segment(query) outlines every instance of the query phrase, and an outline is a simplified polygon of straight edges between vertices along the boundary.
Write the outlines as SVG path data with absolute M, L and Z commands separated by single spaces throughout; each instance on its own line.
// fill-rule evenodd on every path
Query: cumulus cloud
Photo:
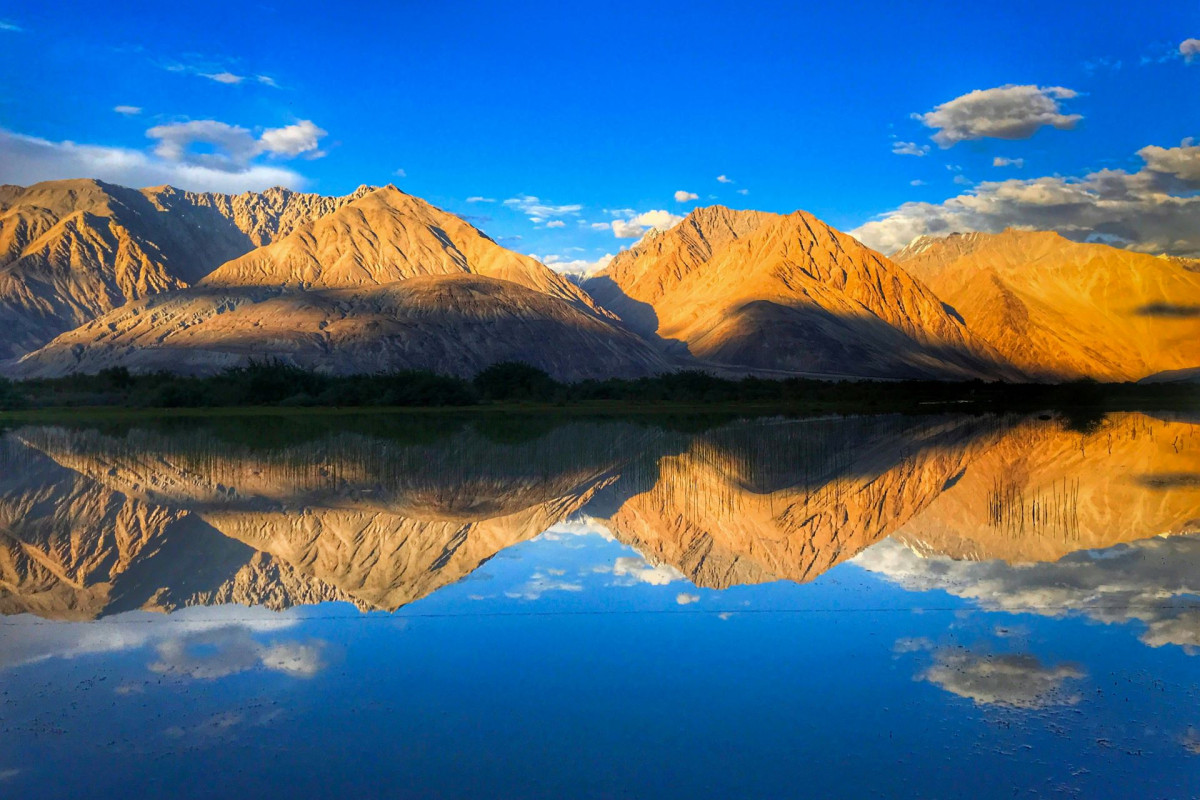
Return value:
M 68 141 L 56 142 L 0 129 L 0 182 L 27 185 L 38 181 L 89 177 L 124 185 L 137 187 L 167 184 L 196 191 L 238 192 L 263 189 L 278 185 L 296 189 L 303 188 L 306 182 L 303 176 L 289 169 L 246 161 L 240 164 L 217 160 L 218 166 L 198 163 L 193 159 L 172 160 L 153 153 L 127 148 L 80 144 Z M 174 136 L 173 144 L 168 146 L 167 153 L 178 152 L 180 140 Z
M 637 215 L 625 220 L 617 219 L 610 224 L 616 238 L 640 239 L 648 230 L 667 230 L 682 221 L 683 217 L 664 210 L 651 210 Z
M 315 640 L 305 643 L 293 642 L 265 645 L 253 638 L 244 626 L 231 626 L 193 633 L 182 637 L 161 642 L 156 646 L 157 660 L 150 665 L 151 671 L 174 675 L 182 675 L 196 679 L 215 679 L 251 670 L 259 667 L 297 677 L 309 678 L 317 674 L 324 666 L 321 656 L 322 643 Z
M 920 145 L 914 142 L 896 141 L 892 145 L 892 153 L 899 155 L 910 155 L 920 157 L 926 156 L 930 151 L 931 148 L 927 145 Z
M 518 195 L 503 201 L 504 205 L 526 215 L 530 222 L 537 224 L 543 223 L 550 219 L 572 216 L 577 216 L 583 207 L 578 204 L 554 205 L 545 203 L 535 196 L 529 195 Z
M 287 159 L 302 155 L 318 157 L 324 154 L 318 149 L 319 141 L 327 133 L 309 120 L 302 120 L 292 125 L 264 130 L 257 139 L 249 129 L 213 120 L 196 120 L 186 122 L 155 126 L 147 130 L 146 136 L 157 141 L 153 154 L 166 161 L 230 172 L 241 172 L 249 169 L 251 160 L 263 154 Z
M 972 231 L 997 232 L 1009 227 L 1055 231 L 1076 241 L 1105 240 L 1141 252 L 1187 255 L 1200 255 L 1200 146 L 1187 139 L 1178 147 L 1147 146 L 1137 153 L 1146 164 L 1137 173 L 1109 168 L 1079 177 L 1051 176 L 980 183 L 971 191 L 940 203 L 910 202 L 852 231 L 857 238 L 882 252 L 893 252 L 919 235 Z
M 565 227 L 566 223 L 561 220 L 551 220 L 546 223 L 545 228 L 561 228 Z
M 1059 705 L 1073 705 L 1079 701 L 1079 695 L 1065 689 L 1064 684 L 1084 678 L 1087 674 L 1079 666 L 1072 664 L 1044 665 L 1035 656 L 1027 654 L 1013 654 L 993 655 L 954 650 L 943 650 L 935 653 L 935 663 L 919 677 L 954 694 L 971 700 L 980 705 L 994 705 L 1028 709 Z
M 1105 624 L 1141 624 L 1140 639 L 1149 646 L 1177 645 L 1193 653 L 1200 645 L 1200 585 L 1200 536 L 1176 536 L 1148 539 L 1100 550 L 1075 552 L 1056 562 L 1014 565 L 999 561 L 955 561 L 944 556 L 922 557 L 897 542 L 888 539 L 858 555 L 853 562 L 912 591 L 940 590 L 970 600 L 985 611 L 1037 614 L 1054 617 L 1078 614 Z
M 695 193 L 682 190 L 677 190 L 674 194 L 675 201 L 681 203 L 698 200 L 698 195 Z
M 1059 101 L 1076 98 L 1077 92 L 1063 87 L 1041 87 L 1034 85 L 1007 85 L 990 89 L 973 91 L 942 104 L 931 111 L 913 116 L 937 132 L 931 137 L 941 148 L 948 148 L 959 142 L 984 138 L 1027 139 L 1045 125 L 1064 130 L 1073 129 L 1082 116 L 1078 114 L 1063 114 Z
M 505 592 L 505 596 L 511 599 L 537 600 L 544 594 L 551 592 L 579 592 L 584 589 L 581 583 L 561 580 L 556 577 L 550 577 L 540 572 L 535 572 L 525 584 L 513 590 Z
M 735 182 L 726 175 L 722 174 L 717 176 L 716 180 L 721 183 L 728 184 Z
M 680 605 L 689 605 L 697 602 L 701 599 L 699 595 L 692 593 L 687 593 L 686 592 L 677 594 L 676 599 L 676 603 Z
M 998 157 L 993 158 L 993 167 L 1001 167 L 1012 166 L 1018 168 L 1023 168 L 1025 163 L 1023 158 L 1010 158 L 996 156 Z
M 616 584 L 626 586 L 633 585 L 640 582 L 656 586 L 664 586 L 674 581 L 681 580 L 685 577 L 675 568 L 665 564 L 657 566 L 652 565 L 644 559 L 639 557 L 620 557 L 615 560 L 612 569 Z
M 1178 49 L 1180 55 L 1189 63 L 1200 54 L 1200 39 L 1194 38 L 1188 38 L 1181 42 Z
M 306 154 L 311 156 L 319 152 L 319 140 L 328 134 L 309 120 L 301 120 L 291 125 L 264 130 L 259 139 L 259 145 L 262 152 L 286 158 Z M 404 171 L 399 169 L 398 174 Z
M 135 116 L 141 114 L 143 109 L 140 107 L 129 105 L 116 105 L 112 110 L 117 113 L 128 116 Z

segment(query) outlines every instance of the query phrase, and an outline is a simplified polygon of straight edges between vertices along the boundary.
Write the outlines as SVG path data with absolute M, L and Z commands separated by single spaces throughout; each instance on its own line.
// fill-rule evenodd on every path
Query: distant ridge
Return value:
M 1104 245 L 1072 242 L 1056 233 L 1010 229 L 998 234 L 979 233 L 955 234 L 939 239 L 919 238 L 896 254 L 895 259 L 960 313 L 971 330 L 1032 376 L 1053 380 L 1088 378 L 1110 381 L 1138 380 L 1153 374 L 1200 366 L 1200 273 L 1192 260 L 1153 256 Z
M 584 287 L 604 306 L 618 314 L 634 330 L 657 341 L 670 352 L 684 353 L 706 362 L 754 369 L 880 377 L 925 377 L 956 378 L 1017 376 L 925 287 L 885 257 L 803 211 L 780 215 L 714 206 L 695 210 L 670 231 L 654 234 L 616 258 Z

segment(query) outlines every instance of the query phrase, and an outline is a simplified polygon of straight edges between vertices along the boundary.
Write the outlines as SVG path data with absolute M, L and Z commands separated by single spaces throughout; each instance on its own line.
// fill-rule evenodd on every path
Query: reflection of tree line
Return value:
M 581 512 L 653 561 L 678 569 L 696 584 L 715 588 L 780 579 L 807 581 L 893 533 L 915 550 L 964 558 L 1053 559 L 1070 550 L 1152 535 L 1200 516 L 1200 504 L 1187 492 L 1166 493 L 1110 475 L 1106 458 L 1150 472 L 1196 470 L 1195 425 L 1132 415 L 1115 418 L 1088 434 L 1067 430 L 1055 421 L 963 416 L 896 416 L 732 422 L 692 434 L 635 423 L 581 421 L 506 440 L 463 423 L 449 433 L 413 443 L 332 429 L 294 444 L 254 445 L 215 441 L 206 430 L 80 430 L 28 426 L 6 437 L 0 495 L 0 608 L 52 614 L 65 602 L 85 616 L 140 602 L 158 608 L 218 602 L 289 604 L 344 598 L 365 607 L 393 608 L 465 576 L 493 555 Z M 1119 490 L 1131 502 L 1085 519 L 1081 511 L 1084 498 Z M 1137 512 L 1140 503 L 1148 518 L 1123 526 L 1103 514 Z
M 996 477 L 993 488 L 988 497 L 988 511 L 989 521 L 992 526 L 1008 536 L 1017 537 L 1026 533 L 1027 525 L 1031 531 L 1058 530 L 1068 539 L 1075 540 L 1079 539 L 1079 478 L 1065 478 L 1054 482 L 1045 490 L 1036 489 L 1027 493 L 1026 486 L 1009 476 L 1001 475 Z

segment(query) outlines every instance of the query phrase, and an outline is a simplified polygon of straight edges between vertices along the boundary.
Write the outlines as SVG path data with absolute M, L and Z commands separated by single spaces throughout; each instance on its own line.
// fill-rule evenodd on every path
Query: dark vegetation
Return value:
M 1055 384 L 913 381 L 859 381 L 831 382 L 797 378 L 774 380 L 754 378 L 730 380 L 699 372 L 682 372 L 634 380 L 613 379 L 565 384 L 526 364 L 508 363 L 488 367 L 471 380 L 413 371 L 368 375 L 330 376 L 276 363 L 261 363 L 201 378 L 162 373 L 133 374 L 123 369 L 109 369 L 93 375 L 73 375 L 58 379 L 15 382 L 0 380 L 0 410 L 77 407 L 166 408 L 303 407 L 441 407 L 540 405 L 619 410 L 719 406 L 805 412 L 937 411 L 1075 409 L 1081 426 L 1088 424 L 1086 411 L 1147 410 L 1200 410 L 1200 383 L 1104 384 L 1089 381 Z

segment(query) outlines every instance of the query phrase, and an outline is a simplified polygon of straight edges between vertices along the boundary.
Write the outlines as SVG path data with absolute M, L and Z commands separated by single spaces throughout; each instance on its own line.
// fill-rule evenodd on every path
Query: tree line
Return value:
M 1017 384 L 977 381 L 827 381 L 799 378 L 771 379 L 756 378 L 728 379 L 693 370 L 637 379 L 615 379 L 562 383 L 533 366 L 515 362 L 496 364 L 467 379 L 420 371 L 333 376 L 272 361 L 229 369 L 212 376 L 192 377 L 163 372 L 139 374 L 117 367 L 96 373 L 16 382 L 0 379 L 0 410 L 89 406 L 144 408 L 212 408 L 250 406 L 301 407 L 456 407 L 503 404 L 591 405 L 624 407 L 744 405 L 835 411 L 944 410 L 947 404 L 1010 410 L 1046 408 L 1093 408 L 1107 410 L 1169 408 L 1200 410 L 1200 383 L 1108 384 L 1086 381 L 1052 384 Z

